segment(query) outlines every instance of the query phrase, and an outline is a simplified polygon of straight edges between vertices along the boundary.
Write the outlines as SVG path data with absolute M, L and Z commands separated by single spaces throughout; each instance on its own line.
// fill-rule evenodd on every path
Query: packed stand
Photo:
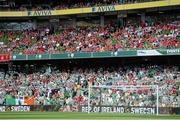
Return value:
M 68 9 L 76 8 L 89 7 L 98 6 L 115 5 L 139 3 L 145 2 L 160 1 L 158 0 L 74 0 L 76 1 L 70 0 L 66 0 L 56 1 L 58 0 L 52 1 L 43 1 L 39 0 L 37 1 L 25 2 L 19 1 L 15 1 L 7 2 L 6 5 L 1 5 L 0 11 L 1 10 L 7 10 L 11 11 L 11 10 L 15 11 L 19 10 L 17 11 L 35 10 L 51 10 Z
M 88 85 L 104 86 L 108 86 L 145 85 L 147 86 L 152 85 L 159 85 L 159 106 L 164 107 L 180 107 L 180 85 L 179 81 L 180 77 L 180 70 L 179 66 L 168 65 L 160 65 L 122 66 L 100 67 L 88 68 L 84 68 L 74 67 L 69 69 L 63 68 L 56 66 L 43 66 L 35 68 L 32 64 L 29 68 L 26 66 L 22 66 L 15 70 L 11 70 L 7 71 L 1 68 L 0 77 L 0 105 L 53 105 L 60 106 L 64 108 L 69 107 L 73 107 L 78 108 L 79 105 L 87 105 L 88 99 Z M 149 88 L 141 88 L 131 89 L 129 92 L 124 86 L 123 89 L 117 89 L 113 88 L 108 89 L 95 88 L 95 92 L 91 91 L 91 105 L 105 105 L 128 106 L 147 106 L 151 107 L 156 105 L 156 88 L 147 89 Z M 102 103 L 100 103 L 100 96 L 102 96 Z M 98 94 L 101 89 L 102 95 Z
M 50 29 L 40 30 L 27 30 L 15 32 L 10 31 L 4 32 L 0 32 L 0 49 L 1 53 L 22 54 L 48 54 L 46 53 L 52 54 L 79 52 L 95 52 L 118 51 L 125 50 L 148 49 L 171 49 L 180 47 L 180 33 L 179 35 L 180 27 L 180 21 L 178 16 L 173 16 L 169 17 L 169 15 L 163 15 L 158 17 L 152 16 L 147 16 L 145 22 L 138 23 L 131 20 L 131 19 L 127 21 L 127 25 L 123 27 L 119 27 L 115 24 L 109 24 L 104 27 L 90 27 L 92 26 L 84 27 L 79 27 L 60 30 L 52 33 Z
M 74 1 L 76 2 L 70 1 L 66 2 L 68 3 L 64 2 L 59 2 L 54 5 L 60 4 L 59 5 L 54 7 L 52 8 L 57 10 L 60 9 L 67 9 L 76 8 L 80 8 L 99 6 L 114 5 L 128 4 L 139 3 L 146 2 L 159 1 L 157 0 L 89 0 L 83 1 L 85 0 L 82 0 L 78 1 Z

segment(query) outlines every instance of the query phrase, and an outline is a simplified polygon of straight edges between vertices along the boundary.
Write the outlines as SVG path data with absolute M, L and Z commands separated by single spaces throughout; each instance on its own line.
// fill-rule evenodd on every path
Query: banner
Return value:
M 14 112 L 26 112 L 30 111 L 30 106 L 0 106 L 0 112 L 5 112 L 9 111 Z
M 51 10 L 33 11 L 12 11 L 0 12 L 0 17 L 17 17 L 34 16 L 44 16 L 61 15 L 66 15 L 75 14 L 88 13 L 99 12 L 116 11 L 128 10 L 137 9 L 147 8 L 160 7 L 167 6 L 180 5 L 180 0 L 165 0 L 161 1 L 157 1 L 153 2 L 154 1 L 148 2 L 137 3 L 131 4 L 116 5 L 104 6 L 95 7 L 83 8 L 66 9 L 62 10 Z
M 158 49 L 156 50 L 137 50 L 137 56 L 154 56 L 169 55 L 180 55 L 180 49 Z
M 7 54 L 0 54 L 0 62 L 6 62 L 10 61 L 10 54 L 9 53 Z
M 49 112 L 47 111 L 53 111 L 51 112 L 55 111 L 58 112 L 56 111 L 61 112 L 78 112 L 79 110 L 78 111 L 78 106 L 68 106 L 52 105 L 20 105 L 22 106 L 18 105 L 5 105 L 7 106 L 3 105 L 5 106 L 0 106 L 0 112 L 5 112 L 9 111 L 14 112 L 22 112 L 35 111 L 40 112 L 45 111 Z
M 44 54 L 26 55 L 12 55 L 11 58 L 12 61 L 21 60 L 42 60 L 59 59 L 68 59 L 85 58 L 99 58 L 121 57 L 129 57 L 146 56 L 155 56 L 172 55 L 180 55 L 180 49 L 157 49 L 153 50 L 129 50 L 125 51 L 109 52 L 94 52 L 90 53 L 86 52 L 78 53 L 72 53 L 54 54 Z
M 163 55 L 161 53 L 156 50 L 137 50 L 137 56 L 150 56 Z
M 27 15 L 30 16 L 51 16 L 52 15 L 52 11 L 50 10 L 43 10 L 39 11 L 27 11 Z
M 168 55 L 180 55 L 180 49 L 158 49 L 157 52 L 161 53 L 159 54 Z
M 108 6 L 102 6 L 96 7 L 92 7 L 92 12 L 102 12 L 115 11 L 116 10 L 114 5 L 110 5 Z
M 172 55 L 170 54 L 175 55 L 179 54 L 177 55 L 179 55 L 180 53 L 180 49 L 167 49 L 167 54 Z
M 3 105 L 1 106 L 0 107 L 0 112 L 5 112 L 9 111 L 14 112 L 24 112 L 35 111 L 40 112 L 44 111 L 51 112 L 55 111 L 62 112 L 88 112 L 88 107 L 86 106 L 67 106 L 49 105 L 15 105 L 11 105 L 7 106 Z M 98 112 L 115 113 L 123 113 L 140 114 L 156 114 L 156 108 L 154 107 L 139 107 L 121 106 L 93 106 L 95 107 L 90 107 L 90 112 Z M 180 107 L 159 107 L 159 114 L 180 114 Z
M 89 110 L 91 112 L 100 112 L 115 113 L 125 113 L 140 114 L 156 114 L 156 108 L 154 107 L 131 107 L 115 106 L 93 106 L 95 107 L 90 107 Z M 86 106 L 81 106 L 79 113 L 80 112 L 88 112 L 88 107 Z

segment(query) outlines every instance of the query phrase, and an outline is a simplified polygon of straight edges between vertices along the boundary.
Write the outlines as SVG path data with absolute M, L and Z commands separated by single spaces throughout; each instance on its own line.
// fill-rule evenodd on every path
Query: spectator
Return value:
M 24 11 L 31 10 L 46 10 L 55 9 L 53 10 L 66 9 L 79 8 L 86 7 L 101 6 L 110 5 L 127 4 L 140 3 L 145 2 L 149 2 L 156 1 L 158 0 L 91 0 L 83 1 L 85 0 L 68 1 L 59 1 L 56 0 L 52 1 L 43 1 L 43 4 L 42 1 L 32 1 L 34 2 L 30 4 L 26 4 L 20 3 L 17 1 L 16 1 L 12 3 L 7 3 L 7 6 L 1 10 L 5 10 L 8 11 L 5 8 L 8 8 L 9 12 L 11 10 L 15 11 L 14 10 Z M 7 7 L 8 6 L 10 7 Z
M 147 16 L 147 22 L 142 26 L 137 23 L 138 22 L 128 20 L 128 25 L 121 28 L 117 28 L 116 25 L 110 24 L 104 27 L 105 28 L 99 27 L 89 27 L 91 26 L 83 27 L 79 27 L 66 29 L 62 31 L 51 34 L 50 29 L 48 28 L 41 30 L 37 30 L 35 31 L 31 30 L 27 30 L 19 32 L 0 32 L 0 38 L 1 42 L 0 47 L 1 52 L 4 53 L 11 52 L 11 54 L 39 54 L 50 53 L 48 54 L 71 52 L 96 52 L 115 51 L 135 49 L 159 49 L 164 48 L 168 49 L 175 48 L 180 48 L 179 33 L 180 28 L 178 18 L 177 16 L 168 18 L 165 15 L 161 17 L 161 20 L 164 19 L 164 21 L 160 23 L 156 18 Z
M 36 71 L 32 72 L 27 72 L 19 70 L 19 72 L 15 71 L 8 71 L 8 74 L 6 76 L 1 70 L 1 90 L 0 94 L 1 100 L 1 104 L 16 105 L 34 104 L 35 105 L 57 105 L 66 107 L 66 111 L 70 111 L 70 107 L 74 107 L 77 105 L 87 105 L 88 93 L 88 84 L 92 84 L 97 86 L 102 85 L 110 86 L 129 85 L 159 85 L 159 105 L 168 107 L 169 106 L 176 106 L 180 105 L 179 93 L 180 87 L 178 83 L 177 83 L 180 78 L 178 66 L 174 66 L 148 65 L 143 65 L 141 66 L 120 66 L 104 68 L 88 68 L 84 69 L 80 68 L 75 68 L 69 71 L 64 69 L 57 69 L 57 66 L 51 66 L 51 73 L 47 74 L 47 69 L 49 69 L 49 66 L 39 67 Z M 91 105 L 100 105 L 98 104 L 106 105 L 133 106 L 156 106 L 156 89 L 140 88 L 132 89 L 128 89 L 124 88 L 118 89 L 113 88 L 111 89 L 101 89 L 102 98 L 100 98 L 100 88 L 96 88 L 91 90 Z M 103 101 L 100 104 L 100 99 Z M 18 100 L 20 102 L 14 102 Z M 89 82 L 87 85 L 87 80 Z

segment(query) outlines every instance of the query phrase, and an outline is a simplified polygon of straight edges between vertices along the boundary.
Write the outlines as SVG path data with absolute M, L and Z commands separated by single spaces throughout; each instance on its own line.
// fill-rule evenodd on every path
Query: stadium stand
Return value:
M 87 100 L 88 94 L 87 89 L 89 84 L 98 85 L 159 85 L 160 95 L 159 106 L 164 107 L 178 106 L 179 101 L 180 103 L 179 86 L 177 83 L 180 78 L 180 72 L 178 66 L 170 65 L 169 66 L 159 65 L 123 66 L 119 66 L 88 68 L 83 68 L 73 67 L 69 69 L 64 68 L 60 69 L 57 65 L 51 66 L 45 65 L 37 68 L 32 64 L 29 69 L 25 69 L 25 65 L 20 67 L 16 70 L 8 71 L 1 69 L 0 76 L 1 89 L 0 94 L 1 98 L 0 104 L 3 105 L 49 105 L 70 106 L 87 105 Z M 110 99 L 113 93 L 111 90 L 105 93 L 107 101 L 104 101 L 103 105 L 107 105 L 132 106 L 155 106 L 154 102 L 156 102 L 155 95 L 150 92 L 150 90 L 146 89 L 137 88 L 137 90 L 132 90 L 131 93 L 127 92 L 130 95 L 122 96 L 115 96 Z M 92 104 L 98 104 L 99 98 L 97 95 L 97 101 L 92 101 L 91 105 Z M 114 96 L 116 92 L 122 95 L 121 91 L 116 90 Z M 149 101 L 147 100 L 142 101 L 142 98 L 150 99 Z M 109 93 L 111 96 L 108 96 Z
M 178 31 L 180 31 L 179 20 L 178 15 L 173 16 L 169 17 L 167 14 L 162 16 L 147 16 L 147 20 L 144 23 L 140 21 L 135 21 L 129 20 L 126 26 L 118 27 L 117 24 L 112 24 L 114 23 L 109 24 L 104 27 L 96 27 L 92 26 L 82 27 L 69 28 L 57 31 L 55 33 L 51 33 L 49 29 L 45 28 L 42 30 L 33 30 L 33 28 L 21 31 L 16 32 L 8 31 L 0 32 L 0 39 L 1 43 L 0 47 L 1 53 L 7 53 L 9 52 L 13 54 L 40 54 L 47 53 L 51 54 L 55 53 L 76 52 L 93 52 L 116 51 L 137 49 L 148 49 L 167 48 L 171 49 L 172 48 L 176 48 L 180 47 L 180 36 Z
M 76 8 L 87 7 L 100 6 L 111 5 L 126 4 L 141 3 L 146 2 L 159 1 L 157 0 L 78 0 L 74 1 L 70 0 L 60 0 L 62 1 L 55 0 L 51 1 L 47 0 L 47 1 L 40 0 L 27 2 L 17 0 L 5 1 L 7 0 L 4 0 L 0 1 L 0 10 L 13 10 L 18 11 L 35 10 L 42 10 L 53 9 L 57 10 L 62 9 L 67 9 Z
M 171 108 L 177 108 L 176 111 L 180 109 L 180 68 L 179 64 L 180 44 L 180 15 L 176 5 L 171 1 L 168 3 L 175 6 L 168 6 L 164 2 L 164 10 L 159 7 L 155 7 L 144 5 L 141 9 L 137 9 L 135 5 L 131 11 L 131 4 L 161 1 L 165 0 L 72 0 L 38 0 L 24 3 L 22 0 L 0 0 L 0 94 L 0 107 L 5 106 L 10 109 L 8 106 L 31 106 L 32 111 L 37 108 L 39 111 L 44 110 L 49 107 L 53 111 L 79 111 L 80 106 L 87 106 L 88 102 L 88 85 L 94 85 L 98 86 L 103 85 L 107 86 L 132 85 L 144 85 L 148 86 L 153 85 L 158 85 L 159 94 L 159 108 L 166 108 L 170 111 Z M 97 94 L 101 90 L 97 87 L 91 96 L 90 105 L 103 106 L 144 107 L 155 108 L 157 100 L 155 93 L 155 89 L 146 89 L 138 88 L 128 91 L 117 90 L 111 89 L 107 90 L 103 89 L 102 98 Z M 77 15 L 75 10 L 65 11 L 72 8 L 83 8 L 78 10 L 79 14 Z M 153 61 L 147 61 L 151 58 L 159 58 L 161 62 Z M 102 11 L 100 6 L 105 6 Z M 125 8 L 127 4 L 129 4 L 128 9 Z M 116 5 L 122 5 L 115 9 Z M 110 6 L 114 8 L 112 10 L 108 8 Z M 79 60 L 78 63 L 70 64 Z M 87 60 L 87 64 L 82 63 Z M 83 11 L 86 7 L 90 8 Z M 127 61 L 132 58 L 134 60 Z M 115 58 L 117 61 L 113 63 Z M 56 56 L 53 59 L 52 55 Z

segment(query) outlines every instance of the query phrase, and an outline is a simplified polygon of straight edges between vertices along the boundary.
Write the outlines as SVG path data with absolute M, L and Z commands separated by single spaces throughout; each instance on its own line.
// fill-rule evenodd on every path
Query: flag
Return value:
M 6 95 L 5 99 L 6 97 L 6 105 L 16 105 L 16 100 L 13 96 L 8 94 L 9 95 Z
M 0 62 L 6 62 L 10 61 L 10 53 L 6 53 L 8 54 L 0 54 Z
M 24 104 L 27 105 L 34 105 L 34 96 L 29 97 L 31 96 L 24 96 Z

